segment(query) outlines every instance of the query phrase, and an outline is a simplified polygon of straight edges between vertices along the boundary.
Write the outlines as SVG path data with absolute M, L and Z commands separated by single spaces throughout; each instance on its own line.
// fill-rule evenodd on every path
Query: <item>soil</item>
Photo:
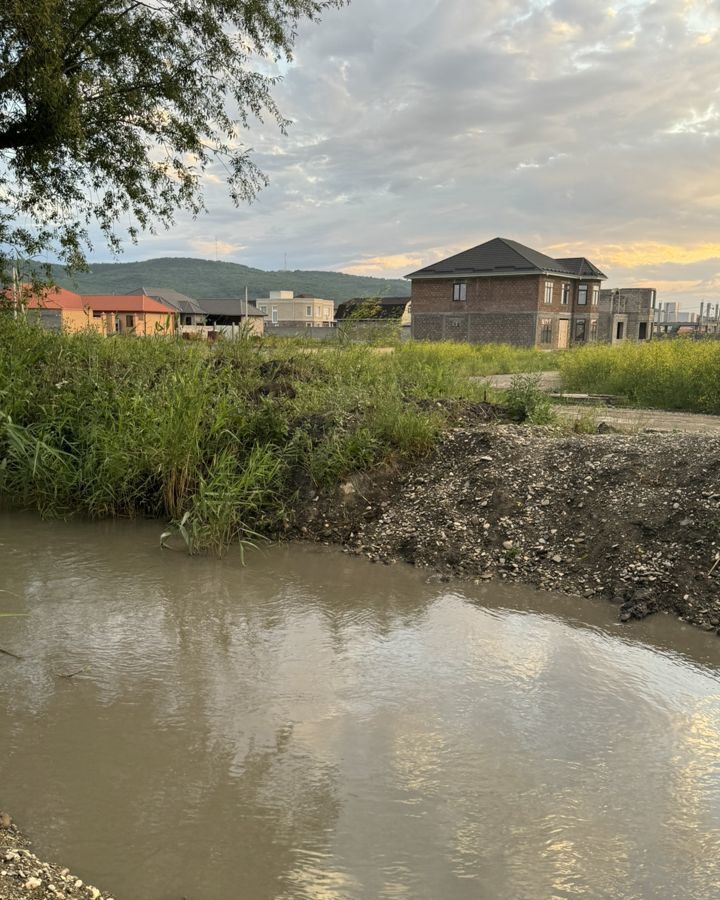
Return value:
M 312 498 L 304 517 L 299 536 L 327 543 L 340 543 L 349 551 L 383 563 L 403 561 L 432 571 L 430 578 L 517 581 L 579 596 L 603 597 L 616 605 L 621 622 L 664 610 L 702 628 L 720 632 L 720 435 L 671 433 L 615 434 L 569 434 L 550 429 L 504 424 L 465 423 L 449 432 L 432 454 L 410 469 L 349 480 L 335 496 Z
M 67 868 L 40 861 L 31 851 L 28 840 L 22 835 L 7 813 L 0 813 L 0 900 L 113 900 L 110 894 L 104 894 L 97 888 L 91 885 L 84 884 L 82 880 L 71 874 Z

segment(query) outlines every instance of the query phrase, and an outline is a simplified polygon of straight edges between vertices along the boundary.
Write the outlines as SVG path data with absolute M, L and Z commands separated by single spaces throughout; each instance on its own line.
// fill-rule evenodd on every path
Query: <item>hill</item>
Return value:
M 137 262 L 90 264 L 90 272 L 78 273 L 70 277 L 58 266 L 53 273 L 59 285 L 79 293 L 123 293 L 142 286 L 174 289 L 197 299 L 213 297 L 226 298 L 243 296 L 247 284 L 249 299 L 268 295 L 269 290 L 290 290 L 332 300 L 339 303 L 354 297 L 377 296 L 410 296 L 410 283 L 401 279 L 385 279 L 352 275 L 327 271 L 266 271 L 234 263 L 191 258 L 159 258 Z

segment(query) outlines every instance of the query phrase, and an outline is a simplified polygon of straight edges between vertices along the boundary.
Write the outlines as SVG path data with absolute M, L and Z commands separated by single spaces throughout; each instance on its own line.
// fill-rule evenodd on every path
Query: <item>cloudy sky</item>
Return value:
M 180 218 L 175 228 L 126 251 L 124 260 L 169 254 L 213 257 L 268 268 L 297 268 L 333 269 L 353 273 L 397 276 L 500 234 L 557 256 L 587 255 L 609 275 L 608 286 L 656 286 L 662 299 L 695 305 L 702 299 L 720 300 L 720 0 L 598 2 L 589 0 L 354 0 L 351 5 L 301 29 L 295 57 L 275 95 L 283 111 L 294 123 L 287 138 L 271 127 L 254 128 L 247 138 L 271 183 L 252 207 L 236 209 L 225 196 L 221 180 L 210 174 L 207 196 L 210 213 L 197 221 Z

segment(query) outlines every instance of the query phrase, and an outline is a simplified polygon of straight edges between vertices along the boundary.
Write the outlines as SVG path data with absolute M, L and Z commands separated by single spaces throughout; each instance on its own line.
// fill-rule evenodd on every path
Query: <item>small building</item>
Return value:
M 259 310 L 254 303 L 243 298 L 206 298 L 198 301 L 205 314 L 207 327 L 211 336 L 213 332 L 227 336 L 233 336 L 244 328 L 248 328 L 251 334 L 262 336 L 264 332 L 264 322 L 267 314 Z
M 585 257 L 555 259 L 512 240 L 499 237 L 407 275 L 412 284 L 412 336 L 417 340 L 451 340 L 475 343 L 504 342 L 520 346 L 556 349 L 598 340 L 599 298 L 601 282 L 607 277 Z
M 176 334 L 176 316 L 173 308 L 150 297 L 142 295 L 107 295 L 83 295 L 82 300 L 90 308 L 93 321 L 100 323 L 99 330 L 107 334 L 131 333 L 135 335 L 145 336 L 157 334 Z
M 81 295 L 62 289 L 47 289 L 41 296 L 30 296 L 26 305 L 30 314 L 39 317 L 43 326 L 50 329 L 74 332 L 91 329 L 107 335 L 125 333 L 142 336 L 175 333 L 175 310 L 153 298 L 142 295 Z
M 177 317 L 178 332 L 183 335 L 190 334 L 206 335 L 207 331 L 205 312 L 201 307 L 197 300 L 172 289 L 145 287 L 144 286 L 126 293 L 133 295 L 141 294 L 152 298 L 170 307 L 176 311 Z
M 625 288 L 612 290 L 601 290 L 599 304 L 600 313 L 599 340 L 615 344 L 626 341 L 643 342 L 651 340 L 653 336 L 653 325 L 655 318 L 656 290 L 651 288 Z
M 76 332 L 91 328 L 101 330 L 98 323 L 93 319 L 91 311 L 80 295 L 62 288 L 49 288 L 39 296 L 31 295 L 23 298 L 27 311 L 28 317 L 40 323 L 46 330 Z
M 335 316 L 335 306 L 333 301 L 314 297 L 306 294 L 300 294 L 295 296 L 293 291 L 270 291 L 268 297 L 257 298 L 255 302 L 258 310 L 268 316 L 267 325 L 271 327 L 277 325 L 287 325 L 313 327 L 333 327 Z

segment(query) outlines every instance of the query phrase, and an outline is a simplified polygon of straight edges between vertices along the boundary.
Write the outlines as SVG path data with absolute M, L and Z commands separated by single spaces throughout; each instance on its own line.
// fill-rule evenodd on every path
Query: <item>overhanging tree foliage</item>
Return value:
M 236 203 L 251 199 L 265 181 L 240 138 L 252 117 L 271 116 L 283 130 L 287 124 L 270 95 L 275 79 L 261 72 L 258 63 L 269 58 L 290 57 L 299 20 L 317 18 L 326 7 L 343 5 L 344 0 L 23 0 L 1 0 L 0 5 L 0 278 L 7 282 L 11 257 L 30 258 L 48 249 L 70 266 L 82 266 L 89 242 L 88 225 L 96 220 L 110 245 L 117 248 L 123 233 L 135 240 L 140 230 L 170 224 L 178 207 L 198 213 L 203 207 L 201 174 L 214 159 L 223 161 L 231 196 Z

